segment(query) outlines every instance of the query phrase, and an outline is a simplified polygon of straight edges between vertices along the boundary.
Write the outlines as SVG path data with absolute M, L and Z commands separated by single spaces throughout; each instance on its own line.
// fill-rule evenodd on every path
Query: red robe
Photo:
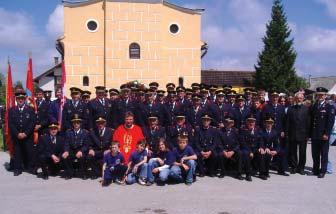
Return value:
M 138 126 L 137 125 L 133 125 L 130 129 L 126 129 L 124 125 L 120 125 L 115 131 L 113 137 L 113 141 L 116 141 L 120 143 L 120 151 L 124 157 L 125 158 L 125 162 L 128 163 L 129 158 L 132 152 L 136 151 L 136 145 L 138 141 L 144 139 L 143 132 L 142 134 L 142 129 Z

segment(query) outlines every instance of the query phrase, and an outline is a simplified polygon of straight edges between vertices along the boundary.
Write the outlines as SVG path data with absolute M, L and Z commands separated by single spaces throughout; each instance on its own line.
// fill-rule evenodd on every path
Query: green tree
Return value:
M 297 76 L 295 68 L 295 63 L 297 55 L 293 47 L 294 39 L 290 38 L 291 31 L 288 25 L 286 14 L 285 14 L 281 0 L 275 0 L 273 3 L 271 21 L 266 24 L 266 34 L 263 40 L 264 46 L 261 53 L 258 54 L 259 59 L 255 67 L 256 73 L 254 77 L 254 81 L 256 89 L 261 89 L 270 90 L 274 89 L 282 91 L 292 91 L 306 86 L 304 81 L 299 77 Z

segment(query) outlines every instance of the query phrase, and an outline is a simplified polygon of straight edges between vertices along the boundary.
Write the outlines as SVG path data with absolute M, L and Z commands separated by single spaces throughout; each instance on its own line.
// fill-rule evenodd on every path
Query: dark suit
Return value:
M 186 116 L 187 121 L 193 128 L 194 129 L 201 126 L 202 125 L 202 121 L 201 117 L 207 112 L 207 109 L 202 107 L 203 106 L 200 106 L 197 108 L 194 107 L 187 109 Z
M 220 137 L 221 141 L 218 147 L 219 157 L 219 164 L 221 172 L 224 175 L 226 173 L 227 163 L 231 163 L 235 164 L 235 170 L 236 168 L 238 174 L 241 174 L 242 170 L 242 161 L 240 148 L 239 141 L 239 134 L 237 129 L 236 128 L 232 128 L 228 129 L 229 128 L 223 128 L 220 132 Z M 223 153 L 224 151 L 229 152 L 233 151 L 234 155 L 229 159 L 225 157 L 224 157 Z
M 52 160 L 52 155 L 56 156 L 61 160 L 63 152 L 64 152 L 64 140 L 61 136 L 57 136 L 53 138 L 50 134 L 46 134 L 44 135 L 39 137 L 38 148 L 38 156 L 39 162 L 42 168 L 42 170 L 44 174 L 48 174 L 48 169 L 50 170 L 52 174 L 56 174 L 60 169 L 60 163 L 54 163 L 53 158 Z
M 50 105 L 45 100 L 41 100 L 41 101 L 36 100 L 37 112 L 37 118 L 36 125 L 41 125 L 40 129 L 38 131 L 39 135 L 42 135 L 47 133 L 48 132 L 49 116 L 49 107 Z
M 216 103 L 212 103 L 209 107 L 210 110 L 213 117 L 213 125 L 217 127 L 218 127 L 220 123 L 224 123 L 226 117 L 228 116 L 232 116 L 232 107 L 229 105 L 224 103 L 222 104 Z
M 101 167 L 104 155 L 104 152 L 110 148 L 113 135 L 113 129 L 109 127 L 105 127 L 105 129 L 103 130 L 99 130 L 95 129 L 91 131 L 90 132 L 91 142 L 88 148 L 93 150 L 95 154 L 93 157 L 89 153 L 87 158 L 89 166 L 92 170 L 95 175 L 99 175 L 101 172 Z
M 150 103 L 146 102 L 142 103 L 141 102 L 137 104 L 136 113 L 136 124 L 137 124 L 142 127 L 148 125 L 148 117 L 152 115 L 154 115 L 158 116 L 159 120 L 159 124 L 162 126 L 164 125 L 165 117 L 163 106 L 162 104 L 156 102 Z
M 36 122 L 36 116 L 35 112 L 33 108 L 26 105 L 25 104 L 21 112 L 17 106 L 10 109 L 9 112 L 9 126 L 12 142 L 13 140 L 14 151 L 13 164 L 14 170 L 18 170 L 18 171 L 22 172 L 23 166 L 28 169 L 33 169 L 34 161 L 34 148 L 33 135 Z M 25 133 L 27 137 L 23 139 L 18 139 L 18 133 Z
M 271 151 L 276 151 L 277 153 L 276 157 L 278 165 L 278 171 L 283 172 L 284 170 L 283 160 L 285 153 L 281 152 L 279 139 L 279 133 L 274 129 L 273 129 L 269 131 L 265 129 L 264 129 L 262 133 L 263 143 L 262 149 L 268 149 Z M 262 157 L 260 165 L 260 172 L 263 173 L 268 174 L 272 157 L 270 154 L 266 154 L 262 156 Z
M 120 99 L 115 100 L 112 112 L 113 116 L 113 128 L 115 129 L 120 125 L 124 123 L 125 117 L 125 113 L 129 111 L 136 115 L 136 102 L 129 98 L 127 100 L 122 98 Z M 135 117 L 134 119 L 136 119 Z
M 77 160 L 79 164 L 79 172 L 80 176 L 84 176 L 86 172 L 86 159 L 89 147 L 91 143 L 91 139 L 88 131 L 84 129 L 80 129 L 77 134 L 73 129 L 71 129 L 66 132 L 65 139 L 64 151 L 69 152 L 69 156 L 64 160 L 67 176 L 73 176 L 74 172 L 73 165 L 74 160 Z M 82 153 L 82 157 L 77 159 L 76 155 L 80 150 Z
M 105 101 L 102 101 L 96 98 L 96 99 L 91 100 L 88 105 L 89 106 L 90 118 L 90 124 L 91 128 L 96 128 L 96 124 L 95 120 L 99 117 L 104 117 L 107 122 L 106 125 L 108 127 L 112 127 L 112 116 L 113 102 L 112 102 L 107 99 L 102 99 Z
M 237 106 L 233 108 L 233 115 L 235 123 L 235 127 L 238 129 L 239 129 L 243 126 L 244 126 L 246 120 L 250 115 L 250 109 L 245 106 L 243 107 L 245 108 L 241 109 Z
M 179 134 L 188 133 L 188 137 L 189 145 L 193 146 L 193 132 L 192 128 L 189 124 L 185 124 L 181 126 L 175 125 L 169 126 L 166 133 L 167 135 L 167 140 L 171 148 L 171 149 L 176 148 L 178 147 L 177 142 Z
M 79 116 L 82 120 L 82 128 L 87 128 L 89 123 L 89 120 L 87 112 L 86 113 L 87 108 L 85 103 L 81 101 L 77 101 L 77 105 L 76 106 L 72 100 L 68 100 L 64 105 L 62 115 L 62 131 L 66 132 L 68 130 L 72 128 L 72 125 L 71 120 L 75 114 L 78 114 Z
M 153 153 L 157 153 L 158 151 L 158 145 L 160 138 L 162 138 L 166 139 L 166 132 L 164 128 L 159 126 L 153 129 L 152 129 L 148 126 L 144 126 L 146 127 L 142 127 L 142 131 L 147 143 L 149 147 L 149 150 L 153 152 Z
M 215 128 L 213 127 L 205 128 L 202 126 L 200 127 L 195 129 L 194 141 L 194 145 L 195 153 L 196 151 L 198 157 L 197 160 L 199 172 L 202 176 L 206 173 L 206 167 L 210 175 L 214 175 L 217 165 L 217 148 L 220 142 L 219 131 Z M 202 152 L 208 152 L 211 151 L 209 158 L 205 159 L 203 157 L 201 153 Z
M 323 135 L 326 135 L 329 139 L 334 124 L 335 118 L 335 110 L 333 106 L 329 104 L 325 101 L 321 103 L 316 102 L 312 107 L 311 114 L 312 124 L 311 132 L 312 146 L 313 166 L 313 170 L 314 174 L 322 173 L 325 174 L 327 170 L 328 155 L 329 149 L 329 145 L 328 140 L 322 140 Z
M 287 112 L 286 125 L 286 136 L 288 137 L 289 145 L 289 164 L 293 170 L 304 170 L 306 162 L 306 153 L 307 141 L 309 137 L 310 125 L 311 121 L 310 116 L 310 112 L 309 108 L 303 105 L 296 105 L 288 108 Z M 298 161 L 297 148 L 299 145 L 299 163 Z

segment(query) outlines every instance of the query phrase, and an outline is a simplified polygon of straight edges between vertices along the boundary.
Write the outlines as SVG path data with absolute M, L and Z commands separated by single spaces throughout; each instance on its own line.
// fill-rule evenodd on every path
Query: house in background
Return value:
M 74 86 L 92 91 L 96 85 L 104 85 L 108 88 L 117 87 L 124 83 L 136 80 L 147 85 L 151 82 L 156 80 L 163 88 L 167 82 L 188 85 L 194 82 L 201 82 L 201 57 L 206 45 L 201 39 L 201 15 L 204 9 L 191 9 L 182 7 L 163 0 L 102 0 L 68 1 L 64 0 L 64 36 L 58 40 L 58 49 L 64 57 L 67 75 L 66 94 L 70 87 Z
M 34 82 L 38 85 L 38 87 L 45 91 L 45 90 L 49 90 L 52 91 L 52 98 L 54 98 L 56 89 L 61 86 L 62 72 L 62 64 L 58 59 L 60 58 L 56 57 L 55 58 L 55 64 L 53 67 L 34 78 Z
M 326 77 L 310 77 L 309 80 L 309 89 L 313 91 L 315 91 L 317 87 L 323 87 L 329 90 L 331 90 L 336 84 L 336 76 L 330 76 Z

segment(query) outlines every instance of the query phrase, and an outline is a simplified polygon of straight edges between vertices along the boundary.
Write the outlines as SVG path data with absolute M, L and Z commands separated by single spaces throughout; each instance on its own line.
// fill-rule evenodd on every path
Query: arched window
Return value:
M 89 77 L 88 76 L 84 76 L 83 79 L 83 86 L 89 86 Z
M 130 43 L 129 50 L 129 58 L 132 59 L 140 59 L 140 45 L 136 43 L 132 43 L 131 45 Z

